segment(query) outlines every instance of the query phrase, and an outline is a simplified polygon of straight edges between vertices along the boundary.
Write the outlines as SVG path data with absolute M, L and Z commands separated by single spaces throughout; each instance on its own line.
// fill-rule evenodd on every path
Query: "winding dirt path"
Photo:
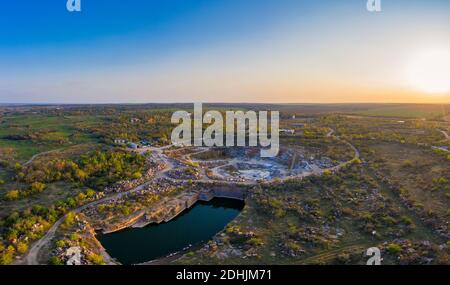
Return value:
M 38 259 L 40 250 L 48 243 L 52 240 L 55 235 L 57 228 L 62 224 L 65 219 L 67 215 L 63 215 L 60 219 L 56 221 L 53 225 L 42 238 L 34 243 L 30 248 L 27 254 L 22 258 L 16 261 L 15 264 L 39 265 Z M 139 191 L 143 189 L 149 184 L 157 177 L 159 177 L 172 169 L 174 165 L 167 161 L 166 165 L 168 166 L 159 173 L 159 174 L 148 181 L 128 191 L 124 192 L 117 193 L 113 195 L 91 202 L 73 210 L 71 212 L 79 213 L 89 207 L 94 206 L 115 199 L 121 198 L 129 194 Z M 153 149 L 151 150 L 156 151 L 156 155 L 162 155 L 162 149 Z
M 57 149 L 44 152 L 39 153 L 34 155 L 27 161 L 22 165 L 25 166 L 26 166 L 30 164 L 37 158 L 44 155 L 53 153 L 64 149 L 62 147 L 61 149 Z
M 168 156 L 163 153 L 163 150 L 170 148 L 172 146 L 166 146 L 161 148 L 149 147 L 141 150 L 138 152 L 142 154 L 148 151 L 153 151 L 152 155 L 157 159 L 164 161 L 166 165 L 166 168 L 146 182 L 128 191 L 117 193 L 107 197 L 91 202 L 73 210 L 71 212 L 79 213 L 89 207 L 94 206 L 115 199 L 120 198 L 134 192 L 142 190 L 156 178 L 164 178 L 176 183 L 186 181 L 182 179 L 176 179 L 168 177 L 166 173 L 174 168 L 174 164 Z M 57 230 L 66 218 L 66 214 L 58 220 L 53 225 L 42 238 L 33 244 L 27 254 L 13 264 L 19 264 L 38 265 L 39 251 L 53 239 Z M 312 171 L 293 176 L 289 176 L 276 180 L 281 182 L 298 178 L 304 178 L 313 175 L 321 175 L 328 171 L 336 171 L 352 163 L 360 158 L 360 153 L 352 144 L 335 136 L 336 139 L 341 141 L 348 145 L 354 152 L 354 157 L 350 160 L 342 163 L 336 166 L 324 169 L 316 169 Z M 209 184 L 223 183 L 226 185 L 237 185 L 248 186 L 257 185 L 258 181 L 246 181 L 242 182 L 226 181 L 206 179 L 201 179 L 194 182 Z M 333 135 L 334 130 L 331 130 L 327 135 L 328 138 Z M 38 154 L 43 156 L 44 153 Z
M 41 239 L 34 243 L 27 254 L 23 259 L 18 261 L 18 264 L 24 263 L 30 265 L 38 265 L 38 257 L 39 253 L 43 246 L 44 246 L 53 239 L 58 228 L 63 222 L 67 215 L 62 216 L 47 232 Z M 114 199 L 119 199 L 131 193 L 139 191 L 145 188 L 154 178 L 128 191 L 124 192 L 117 193 L 113 195 L 91 202 L 80 207 L 70 211 L 70 212 L 79 213 L 89 207 L 95 206 L 102 203 L 107 202 Z

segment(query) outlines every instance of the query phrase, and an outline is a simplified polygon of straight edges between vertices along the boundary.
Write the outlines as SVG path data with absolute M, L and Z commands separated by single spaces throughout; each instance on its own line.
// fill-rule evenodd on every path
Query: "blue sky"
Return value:
M 82 0 L 82 13 L 70 13 L 66 11 L 66 0 L 16 0 L 0 2 L 0 102 L 36 103 L 175 102 L 207 101 L 212 102 L 306 102 L 381 101 L 385 98 L 381 94 L 395 90 L 407 93 L 396 70 L 403 64 L 398 57 L 420 48 L 423 43 L 446 49 L 450 41 L 450 1 L 430 0 L 382 0 L 383 12 L 376 14 L 366 12 L 366 0 L 316 0 L 312 1 L 284 0 Z M 399 97 L 398 101 L 421 101 L 412 89 L 410 97 Z M 319 88 L 326 81 L 329 88 Z M 362 58 L 368 58 L 365 64 L 360 63 Z M 436 100 L 448 100 L 441 96 Z

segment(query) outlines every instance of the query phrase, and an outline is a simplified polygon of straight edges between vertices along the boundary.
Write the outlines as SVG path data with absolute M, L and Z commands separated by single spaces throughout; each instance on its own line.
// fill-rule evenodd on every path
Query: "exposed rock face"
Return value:
M 211 189 L 206 191 L 202 191 L 201 194 L 202 194 L 200 200 L 208 201 L 215 197 L 222 198 L 228 198 L 241 200 L 245 200 L 245 199 L 247 195 L 247 189 L 243 188 L 244 187 L 232 186 L 227 185 L 225 186 L 216 186 Z M 207 197 L 208 196 L 212 197 L 209 199 L 203 199 L 203 197 Z
M 111 186 L 104 189 L 104 192 L 109 193 L 115 192 L 115 193 L 128 191 L 150 180 L 155 174 L 164 169 L 165 165 L 162 161 L 154 161 L 149 158 L 146 161 L 146 169 L 143 174 L 141 178 L 136 179 L 129 181 L 120 181 Z
M 209 186 L 209 189 L 204 189 L 183 193 L 169 200 L 163 200 L 152 207 L 141 211 L 132 216 L 125 222 L 118 224 L 110 225 L 102 231 L 105 233 L 111 233 L 128 227 L 141 228 L 153 223 L 160 224 L 158 223 L 167 222 L 171 220 L 187 209 L 191 207 L 198 201 L 209 201 L 215 197 L 222 198 L 227 198 L 245 200 L 248 191 L 245 187 L 219 185 L 217 186 Z
M 116 223 L 114 224 L 108 225 L 103 229 L 103 233 L 105 234 L 115 232 L 131 226 L 137 222 L 145 213 L 144 209 L 143 211 L 140 211 L 134 214 L 125 221 L 120 223 Z
M 139 221 L 131 227 L 138 228 L 143 227 L 151 223 L 156 223 L 167 222 L 171 220 L 180 214 L 180 213 L 189 208 L 198 201 L 199 194 L 195 192 L 181 195 L 169 201 L 163 203 L 152 209 L 148 210 L 146 215 L 142 217 Z
M 67 250 L 65 254 L 68 258 L 67 262 L 66 260 L 66 265 L 81 265 L 81 249 L 78 247 L 72 247 L 68 249 Z

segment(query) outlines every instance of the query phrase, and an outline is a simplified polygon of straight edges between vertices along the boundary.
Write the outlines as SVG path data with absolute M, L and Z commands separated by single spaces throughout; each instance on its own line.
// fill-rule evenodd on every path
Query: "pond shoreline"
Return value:
M 224 198 L 245 201 L 248 194 L 248 189 L 243 189 L 245 187 L 217 186 L 205 191 L 195 191 L 183 193 L 168 200 L 163 200 L 149 208 L 141 210 L 120 222 L 103 228 L 97 229 L 104 234 L 108 234 L 120 231 L 127 228 L 142 228 L 151 224 L 158 224 L 171 221 L 183 212 L 193 206 L 199 201 L 203 201 L 208 202 L 215 198 Z
M 201 202 L 210 202 L 214 199 L 236 200 L 244 202 L 240 212 L 245 205 L 245 200 L 249 190 L 242 187 L 236 187 L 233 189 L 221 187 L 217 187 L 204 191 L 195 191 L 181 194 L 169 200 L 160 202 L 152 208 L 143 210 L 133 215 L 118 225 L 112 225 L 106 229 L 100 230 L 98 234 L 105 235 L 116 233 L 126 229 L 142 229 L 148 226 L 157 226 L 161 224 L 165 224 L 188 212 Z M 190 244 L 182 249 L 178 250 L 157 258 L 142 262 L 130 263 L 136 265 L 148 265 L 167 264 L 176 260 L 186 253 L 196 248 L 201 248 L 204 244 L 206 240 L 201 240 L 196 243 Z M 111 257 L 111 253 L 106 250 L 104 245 L 100 242 L 101 238 L 96 235 L 96 238 L 102 246 L 104 253 L 110 257 L 107 259 L 116 261 L 116 264 L 122 264 L 117 257 Z M 212 235 L 212 237 L 223 231 L 224 227 Z M 232 221 L 235 217 L 229 221 L 225 225 Z

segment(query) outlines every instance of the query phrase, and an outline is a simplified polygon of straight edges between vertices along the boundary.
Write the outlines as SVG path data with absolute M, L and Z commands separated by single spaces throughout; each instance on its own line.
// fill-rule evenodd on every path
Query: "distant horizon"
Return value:
M 441 103 L 419 102 L 333 102 L 329 103 L 319 102 L 315 103 L 303 102 L 279 103 L 267 102 L 200 102 L 206 105 L 216 104 L 221 105 L 234 105 L 232 104 L 241 105 L 249 104 L 262 105 L 450 105 L 450 103 Z M 123 102 L 119 103 L 110 103 L 106 102 L 102 103 L 101 102 L 97 103 L 1 103 L 0 101 L 0 106 L 10 105 L 21 106 L 38 106 L 71 105 L 148 105 L 146 104 L 165 105 L 193 104 L 197 102 L 153 102 L 131 103 L 127 103 Z

